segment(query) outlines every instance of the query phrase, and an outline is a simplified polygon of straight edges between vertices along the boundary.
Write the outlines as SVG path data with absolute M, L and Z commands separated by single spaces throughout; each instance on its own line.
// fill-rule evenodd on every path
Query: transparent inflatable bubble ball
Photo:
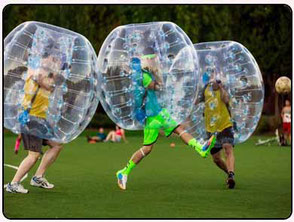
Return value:
M 187 117 L 192 109 L 191 105 L 196 97 L 199 75 L 199 66 L 196 52 L 191 41 L 182 29 L 174 23 L 168 22 L 152 22 L 143 24 L 134 24 L 119 26 L 110 33 L 105 40 L 98 55 L 99 85 L 99 99 L 106 112 L 113 121 L 121 127 L 126 129 L 133 130 L 143 129 L 146 125 L 146 120 L 157 115 L 163 110 L 167 112 L 173 121 L 171 122 L 182 123 Z M 154 90 L 150 89 L 151 83 L 156 83 Z
M 90 43 L 84 36 L 69 30 L 48 24 L 33 21 L 22 23 L 10 32 L 4 41 L 4 127 L 17 134 L 22 133 L 33 135 L 45 139 L 51 140 L 62 143 L 66 143 L 77 137 L 85 128 L 93 116 L 98 104 L 97 94 L 98 90 L 97 63 L 97 57 Z
M 231 127 L 232 131 L 227 130 L 230 137 L 234 136 L 234 143 L 239 143 L 243 142 L 251 136 L 255 129 L 262 113 L 264 97 L 264 86 L 262 76 L 258 65 L 249 50 L 239 43 L 232 41 L 223 41 L 219 42 L 211 42 L 199 43 L 194 45 L 198 56 L 200 67 L 200 77 L 199 94 L 190 116 L 186 119 L 185 124 L 189 132 L 199 139 L 206 139 L 209 134 L 207 132 L 218 134 L 224 130 Z

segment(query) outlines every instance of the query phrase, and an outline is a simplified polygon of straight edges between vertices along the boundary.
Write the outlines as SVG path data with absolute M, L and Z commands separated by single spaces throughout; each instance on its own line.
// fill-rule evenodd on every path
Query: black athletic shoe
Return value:
M 233 172 L 230 172 L 227 179 L 227 185 L 229 189 L 234 189 L 235 185 L 234 174 Z

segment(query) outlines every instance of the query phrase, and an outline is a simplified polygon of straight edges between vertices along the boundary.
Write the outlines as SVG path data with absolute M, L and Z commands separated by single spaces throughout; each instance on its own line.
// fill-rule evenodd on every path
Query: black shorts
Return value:
M 212 155 L 219 152 L 222 148 L 222 145 L 226 143 L 231 144 L 234 148 L 234 136 L 233 127 L 228 127 L 221 132 L 217 133 L 215 146 L 212 148 L 210 152 Z M 208 138 L 211 137 L 212 133 L 207 132 L 208 136 Z
M 54 138 L 53 130 L 48 121 L 45 119 L 33 116 L 30 115 L 29 120 L 26 124 L 22 125 L 21 126 L 21 133 L 37 136 L 50 140 L 53 138 Z
M 38 137 L 31 135 L 22 133 L 21 135 L 24 147 L 25 150 L 29 150 L 30 151 L 42 153 L 42 146 L 44 146 L 48 145 L 48 140 L 42 139 Z

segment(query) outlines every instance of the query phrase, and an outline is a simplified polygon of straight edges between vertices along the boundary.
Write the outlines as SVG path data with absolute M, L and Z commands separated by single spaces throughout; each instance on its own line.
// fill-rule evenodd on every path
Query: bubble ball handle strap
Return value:
M 141 62 L 139 58 L 134 57 L 134 58 L 131 59 L 131 64 L 130 64 L 132 71 L 132 75 L 134 98 L 135 102 L 134 113 L 135 118 L 142 124 L 144 125 L 145 123 L 146 116 L 144 108 L 144 103 L 146 96 L 146 91 L 143 86 L 143 79 L 141 66 Z

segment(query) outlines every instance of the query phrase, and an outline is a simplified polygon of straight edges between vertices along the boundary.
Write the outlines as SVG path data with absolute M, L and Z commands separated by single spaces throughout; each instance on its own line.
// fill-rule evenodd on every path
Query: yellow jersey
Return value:
M 207 86 L 204 92 L 205 109 L 204 114 L 205 123 L 206 131 L 212 133 L 216 132 L 220 132 L 229 127 L 233 126 L 232 122 L 231 121 L 230 114 L 226 105 L 222 100 L 221 98 L 221 94 L 220 89 L 214 91 L 211 86 Z
M 49 102 L 50 91 L 47 90 L 40 87 L 37 82 L 31 79 L 33 78 L 28 78 L 25 83 L 24 88 L 25 94 L 24 99 L 22 105 L 24 109 L 28 109 L 30 107 L 29 113 L 30 115 L 45 119 L 47 110 L 48 110 Z

